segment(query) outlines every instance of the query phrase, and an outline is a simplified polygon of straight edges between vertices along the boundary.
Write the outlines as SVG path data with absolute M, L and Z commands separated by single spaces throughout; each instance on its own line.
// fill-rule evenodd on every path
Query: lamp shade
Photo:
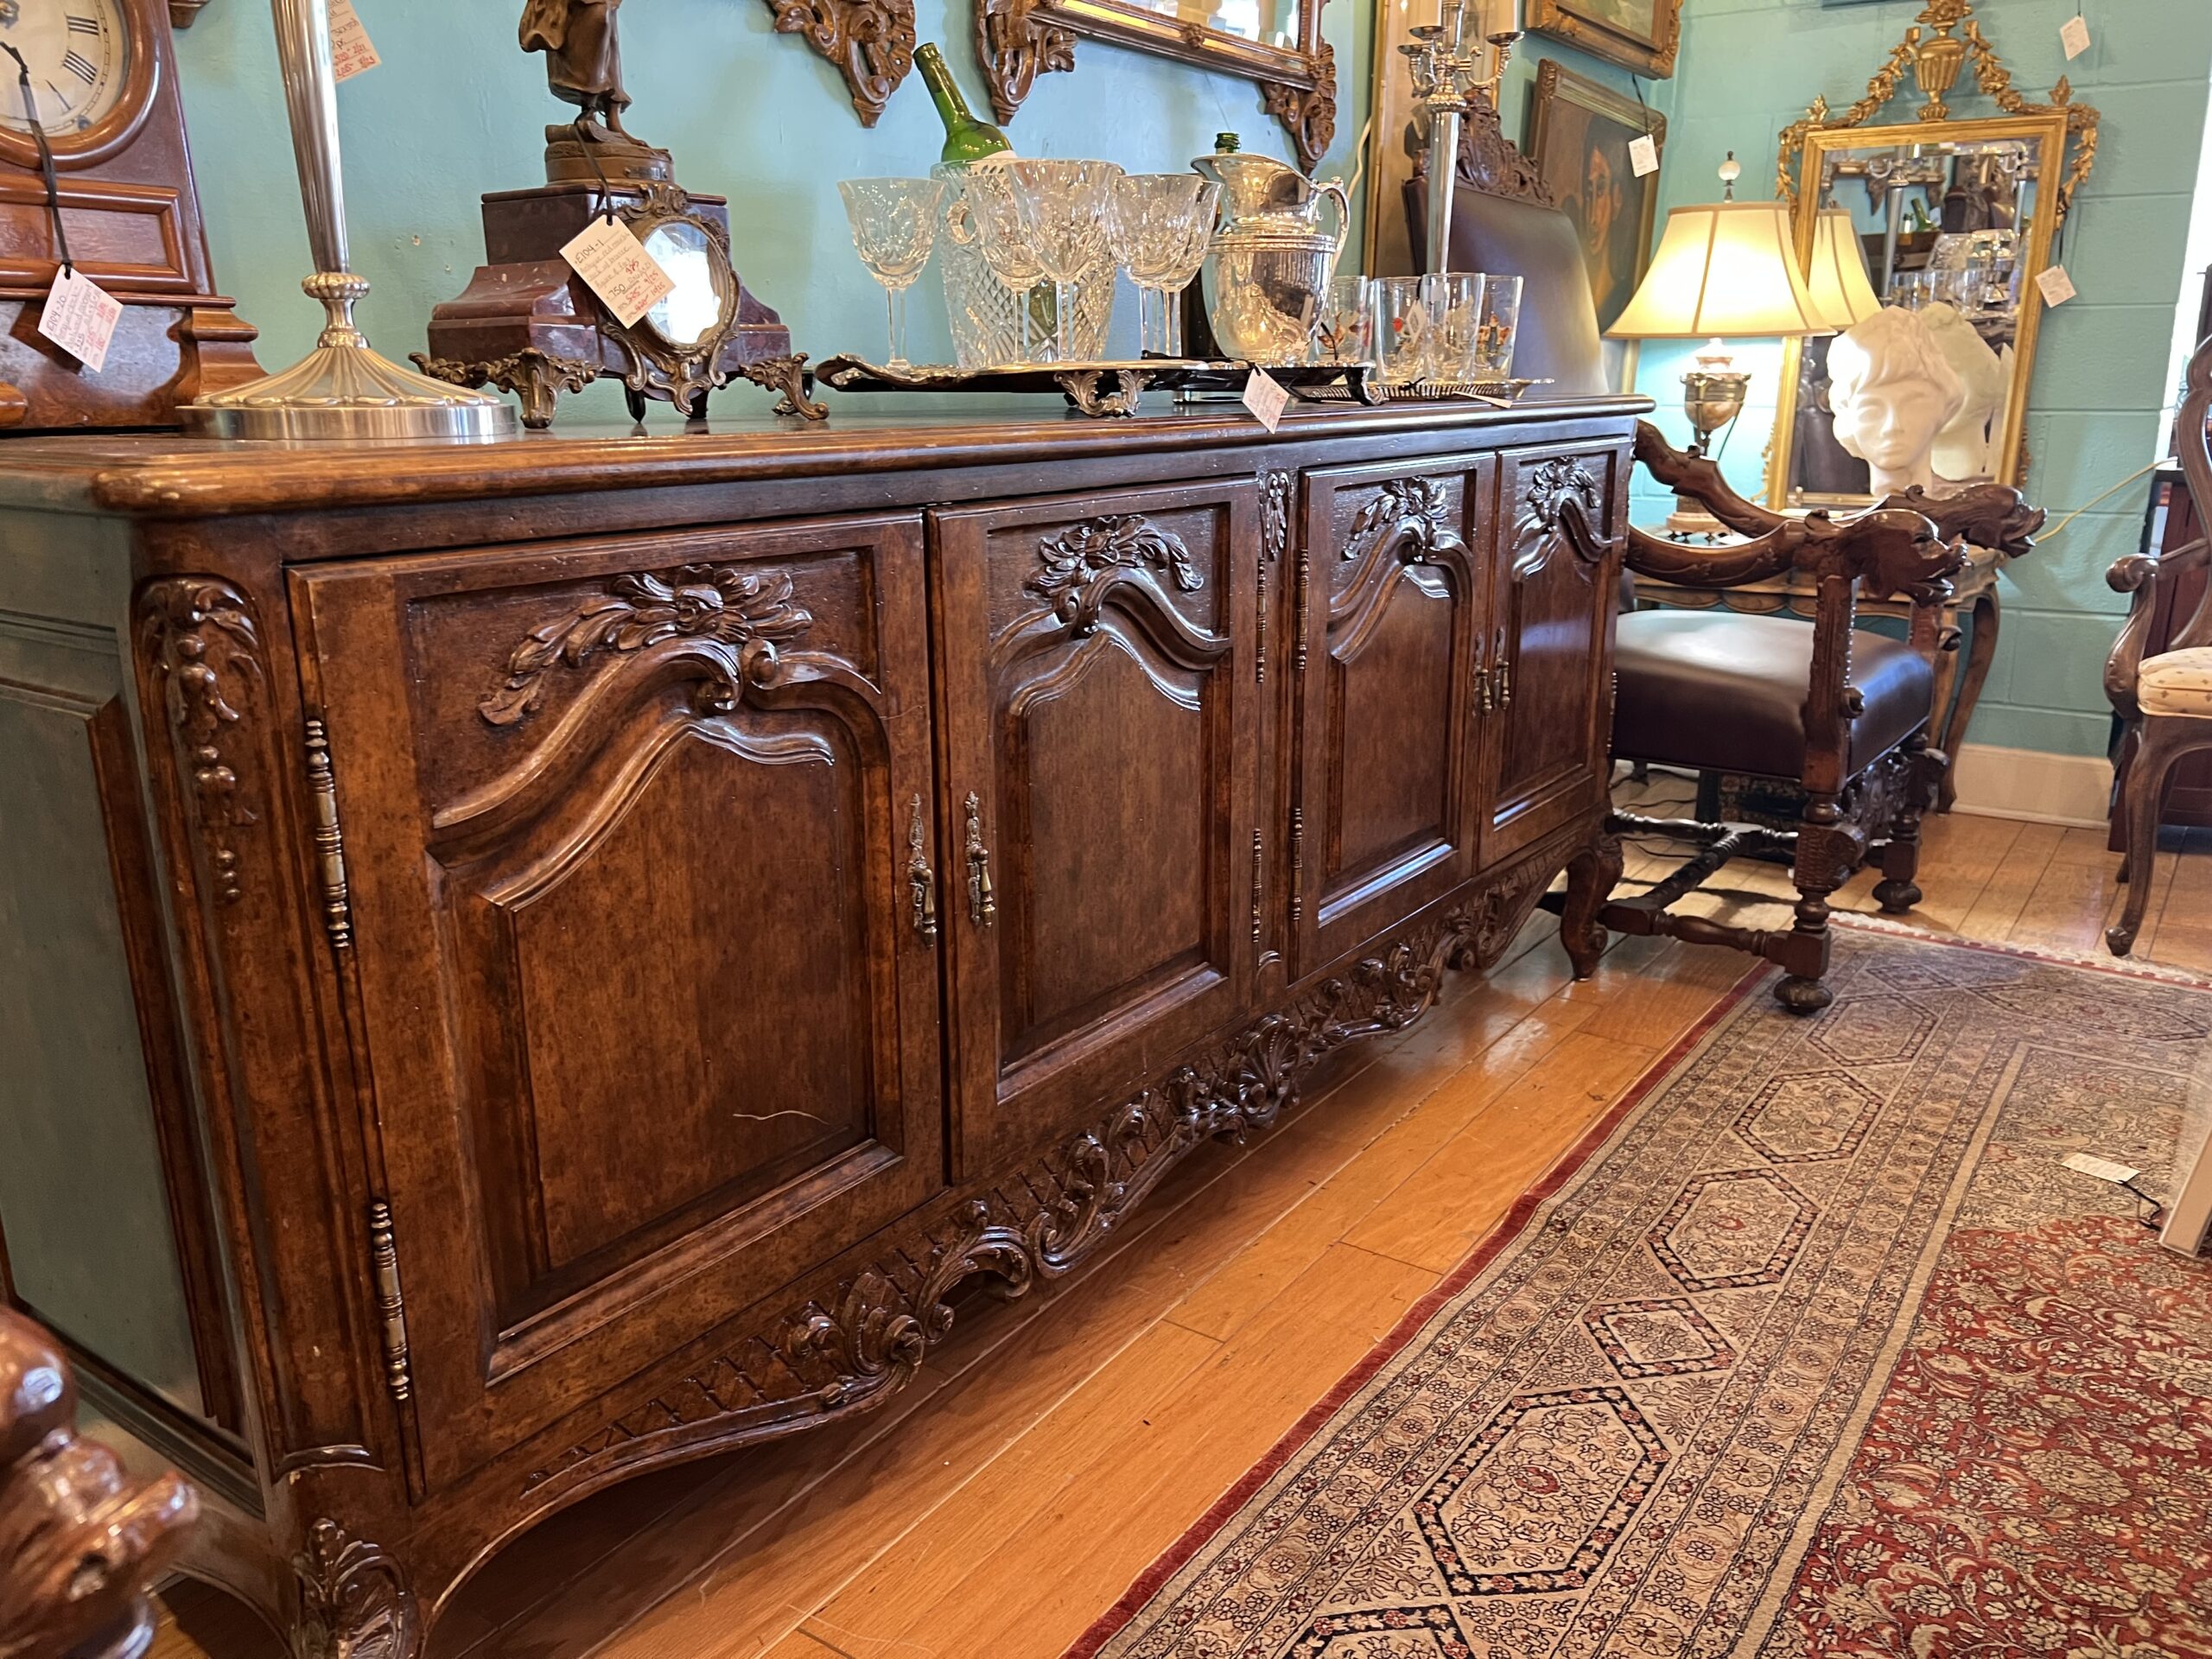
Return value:
M 1847 210 L 1828 207 L 1817 214 L 1807 287 L 1815 306 L 1824 318 L 1827 332 L 1840 332 L 1869 318 L 1882 308 L 1871 285 L 1857 229 Z
M 1826 312 L 1816 308 L 1797 266 L 1789 221 L 1780 203 L 1724 201 L 1672 209 L 1650 268 L 1625 309 L 1607 334 L 1616 338 L 1670 339 L 1792 337 L 1828 331 Z

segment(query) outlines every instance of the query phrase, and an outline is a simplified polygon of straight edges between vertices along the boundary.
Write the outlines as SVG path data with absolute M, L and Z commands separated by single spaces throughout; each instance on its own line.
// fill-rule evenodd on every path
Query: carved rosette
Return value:
M 1096 629 L 1104 597 L 1118 582 L 1150 569 L 1167 573 L 1177 588 L 1186 593 L 1201 590 L 1205 581 L 1181 538 L 1137 514 L 1112 516 L 1081 522 L 1039 542 L 1038 552 L 1043 572 L 1024 583 L 1025 590 L 1050 603 L 1057 618 L 1079 635 Z
M 732 649 L 732 676 L 709 687 L 702 697 L 706 707 L 721 712 L 735 705 L 746 688 L 765 689 L 775 683 L 780 672 L 778 646 L 799 638 L 813 623 L 811 613 L 792 601 L 792 580 L 783 572 L 758 572 L 741 567 L 682 566 L 670 577 L 641 572 L 616 577 L 607 593 L 535 628 L 511 651 L 505 681 L 480 702 L 480 715 L 493 727 L 513 726 L 536 709 L 543 700 L 547 676 L 560 665 L 578 670 L 597 653 L 631 654 L 676 638 L 705 640 Z
M 1261 81 L 1260 87 L 1263 109 L 1281 121 L 1290 136 L 1301 168 L 1310 172 L 1324 157 L 1334 137 L 1337 111 L 1336 73 L 1333 47 L 1325 40 L 1307 60 L 1311 85 L 1306 87 L 1286 82 Z
M 526 1478 L 525 1491 L 568 1485 L 687 1445 L 737 1446 L 785 1436 L 830 1417 L 876 1406 L 911 1379 L 953 1325 L 952 1294 L 970 1277 L 991 1276 L 1011 1298 L 1078 1266 L 1196 1148 L 1214 1136 L 1236 1139 L 1271 1125 L 1298 1100 L 1300 1084 L 1326 1054 L 1359 1038 L 1405 1029 L 1435 1003 L 1446 963 L 1488 965 L 1503 952 L 1554 875 L 1591 834 L 1586 823 L 1561 832 L 1471 893 L 1461 906 L 1423 920 L 1341 974 L 1318 982 L 1284 1007 L 1268 1012 L 1102 1116 L 1092 1128 L 938 1222 L 923 1239 L 904 1238 L 838 1285 L 633 1404 L 543 1463 Z
M 1011 122 L 1028 96 L 1039 74 L 1074 70 L 1075 35 L 1071 30 L 1049 20 L 1037 0 L 979 0 L 975 14 L 975 43 L 977 60 L 983 71 L 994 113 L 1000 123 Z
M 891 96 L 912 69 L 918 35 L 912 0 L 766 0 L 779 33 L 800 35 L 815 51 L 837 68 L 847 84 L 853 105 L 863 126 L 874 127 Z
M 257 629 L 245 596 L 226 582 L 207 577 L 175 577 L 153 582 L 138 598 L 138 634 L 149 671 L 159 683 L 180 760 L 191 782 L 192 806 L 214 897 L 224 905 L 236 904 L 242 896 L 237 831 L 257 822 L 238 773 L 233 741 L 247 689 L 263 681 Z
M 1395 540 L 1406 563 L 1419 563 L 1458 543 L 1450 525 L 1450 505 L 1445 485 L 1437 479 L 1416 476 L 1387 480 L 1360 505 L 1349 527 L 1338 556 L 1344 563 L 1361 559 L 1378 546 Z
M 357 1538 L 330 1519 L 317 1519 L 310 1527 L 305 1545 L 292 1559 L 301 1600 L 301 1616 L 294 1629 L 294 1648 L 298 1659 L 414 1659 L 419 1649 L 420 1631 L 413 1596 L 396 1560 L 382 1548 Z

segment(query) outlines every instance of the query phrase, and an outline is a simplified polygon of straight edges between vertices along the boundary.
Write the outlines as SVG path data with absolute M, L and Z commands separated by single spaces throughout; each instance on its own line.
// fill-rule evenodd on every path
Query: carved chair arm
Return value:
M 1675 449 L 1656 427 L 1646 422 L 1638 422 L 1634 447 L 1635 456 L 1659 482 L 1698 502 L 1726 527 L 1739 535 L 1755 538 L 1785 524 L 1798 521 L 1743 499 L 1726 483 L 1713 459 Z
M 2212 564 L 2212 543 L 2202 537 L 2159 556 L 2128 555 L 2115 562 L 2107 572 L 2107 584 L 2113 592 L 2131 594 L 2130 610 L 2114 641 L 2104 671 L 2104 688 L 2109 702 L 2122 720 L 2133 720 L 2140 713 L 2135 696 L 2139 671 L 2156 619 L 2157 603 L 2162 582 Z M 2167 642 L 2169 651 L 2212 644 L 2212 599 L 2201 603 L 2188 626 Z
M 1768 579 L 1795 569 L 1808 535 L 1802 521 L 1784 520 L 1751 539 L 1729 546 L 1705 547 L 1680 543 L 1630 525 L 1624 561 L 1635 575 L 1672 584 L 1703 588 L 1729 588 Z

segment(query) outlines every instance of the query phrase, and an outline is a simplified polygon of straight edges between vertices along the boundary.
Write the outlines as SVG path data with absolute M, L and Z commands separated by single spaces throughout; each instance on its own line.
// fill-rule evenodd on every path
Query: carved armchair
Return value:
M 0 1659 L 137 1659 L 154 1635 L 147 1586 L 172 1561 L 199 1510 L 194 1489 L 172 1472 L 143 1483 L 126 1473 L 111 1450 L 75 1434 L 76 1389 L 57 1346 L 31 1321 L 0 1306 Z
M 2175 764 L 2188 753 L 2212 749 L 2212 582 L 2184 626 L 2171 636 L 2168 650 L 2147 658 L 2144 654 L 2164 586 L 2208 565 L 2208 541 L 2202 537 L 2160 556 L 2130 556 L 2117 562 L 2107 575 L 2109 587 L 2133 595 L 2131 608 L 2107 664 L 2105 683 L 2107 697 L 2128 728 L 2123 741 L 2126 850 L 2120 878 L 2129 885 L 2122 915 L 2107 932 L 2107 948 L 2117 956 L 2131 952 L 2146 909 L 2164 790 Z M 2212 499 L 2212 337 L 2201 343 L 2189 365 L 2185 395 L 2176 424 L 2176 443 L 2184 478 L 2202 523 Z
M 1937 652 L 1956 642 L 1942 639 L 1941 608 L 1964 558 L 1959 537 L 2024 553 L 2044 518 L 2008 489 L 1987 487 L 1944 499 L 1907 492 L 1847 520 L 1789 517 L 1748 503 L 1728 488 L 1712 461 L 1674 449 L 1649 424 L 1640 427 L 1636 454 L 1657 480 L 1700 503 L 1744 542 L 1723 547 L 1688 546 L 1631 528 L 1624 563 L 1637 576 L 1710 588 L 1735 587 L 1796 571 L 1816 593 L 1812 626 L 1783 616 L 1625 607 L 1619 620 L 1614 759 L 1796 782 L 1807 800 L 1797 830 L 1612 815 L 1611 831 L 1682 840 L 1700 849 L 1680 870 L 1635 898 L 1610 899 L 1621 867 L 1617 843 L 1605 852 L 1603 867 L 1565 901 L 1565 938 L 1579 974 L 1593 969 L 1607 930 L 1744 949 L 1785 969 L 1776 995 L 1787 1008 L 1808 1014 L 1828 1003 L 1829 894 L 1875 855 L 1885 876 L 1875 893 L 1885 911 L 1899 913 L 1915 905 L 1920 817 L 1935 805 L 1949 760 L 1930 745 Z M 1732 857 L 1788 859 L 1800 897 L 1788 931 L 1753 929 L 1672 910 Z M 1855 627 L 1859 599 L 1908 600 L 1913 607 L 1910 638 L 1904 643 Z

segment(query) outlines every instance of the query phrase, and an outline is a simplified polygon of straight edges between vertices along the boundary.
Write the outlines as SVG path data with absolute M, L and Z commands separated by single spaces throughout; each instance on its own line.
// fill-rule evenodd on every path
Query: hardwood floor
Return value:
M 1653 940 L 1618 941 L 1593 979 L 1573 984 L 1548 918 L 1538 918 L 1487 983 L 1452 978 L 1441 1007 L 1407 1033 L 1344 1052 L 1285 1125 L 1244 1147 L 1216 1146 L 1184 1164 L 1109 1253 L 1053 1287 L 1008 1306 L 975 1298 L 920 1383 L 875 1415 L 760 1451 L 714 1459 L 630 1483 L 550 1521 L 487 1565 L 439 1628 L 441 1659 L 1053 1659 L 1501 1217 L 1520 1193 L 1752 965 L 1736 953 Z M 1953 815 L 1927 826 L 1918 925 L 1980 938 L 2094 951 L 2120 896 L 2101 832 Z M 2212 971 L 2212 830 L 2169 836 L 2138 958 Z M 281 1651 L 219 1596 L 180 1586 L 155 1653 L 245 1659 Z M 1700 903 L 1745 919 L 1790 891 L 1782 869 L 1734 864 Z M 1658 847 L 1633 847 L 1628 875 L 1648 882 L 1672 865 Z M 1872 912 L 1871 871 L 1839 894 L 1840 908 Z M 1658 806 L 1688 786 L 1662 777 L 1646 794 Z

